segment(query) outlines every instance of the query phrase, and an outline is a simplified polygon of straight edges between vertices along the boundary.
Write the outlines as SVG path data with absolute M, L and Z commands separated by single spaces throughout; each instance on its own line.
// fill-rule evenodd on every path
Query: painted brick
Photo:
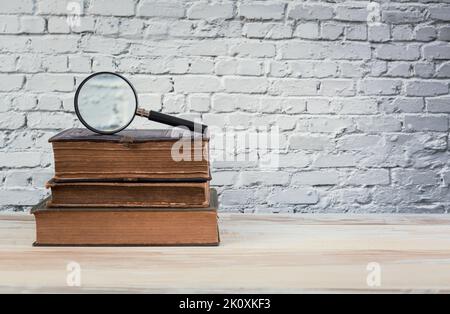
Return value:
M 339 172 L 332 170 L 318 170 L 314 171 L 304 171 L 294 174 L 292 180 L 292 184 L 295 185 L 320 186 L 336 185 L 340 182 L 339 176 Z
M 366 95 L 395 95 L 400 94 L 402 86 L 402 81 L 398 80 L 382 79 L 367 79 L 361 82 L 361 91 Z
M 368 13 L 369 13 L 366 5 L 360 5 L 355 3 L 353 4 L 347 4 L 339 5 L 336 9 L 336 14 L 335 18 L 339 20 L 347 21 L 360 22 L 367 22 L 368 18 Z
M 229 19 L 233 17 L 234 10 L 233 3 L 216 4 L 198 3 L 192 6 L 187 12 L 187 17 L 192 19 L 214 20 L 219 19 Z
M 317 204 L 319 201 L 319 195 L 317 191 L 312 189 L 291 188 L 289 189 L 284 189 L 278 193 L 272 196 L 268 199 L 269 204 L 288 204 L 292 205 L 307 204 Z
M 0 74 L 0 91 L 4 92 L 8 92 L 20 90 L 24 84 L 25 78 L 23 75 L 15 75 L 17 74 L 12 75 L 4 74 Z
M 428 98 L 426 101 L 427 106 L 427 110 L 432 113 L 450 113 L 450 97 L 442 97 L 438 98 Z
M 289 18 L 293 19 L 304 20 L 327 20 L 332 18 L 334 11 L 333 7 L 319 4 L 297 4 L 299 5 L 292 6 L 288 14 Z
M 126 16 L 130 16 L 134 15 L 135 9 L 135 0 L 92 0 L 89 8 L 89 12 L 93 14 L 103 15 Z
M 10 168 L 21 167 L 19 168 L 26 167 L 26 168 L 39 166 L 41 162 L 42 154 L 37 152 L 0 152 L 0 167 Z
M 279 19 L 283 18 L 285 9 L 285 4 L 241 4 L 239 7 L 239 16 L 249 19 L 259 19 L 263 20 L 268 19 Z
M 23 127 L 25 124 L 25 115 L 20 113 L 12 112 L 9 112 L 5 113 L 0 113 L 0 129 L 5 129 L 14 130 Z
M 449 90 L 449 86 L 447 82 L 433 81 L 413 81 L 406 84 L 406 94 L 409 96 L 436 96 L 448 94 Z
M 251 78 L 229 77 L 225 77 L 224 80 L 224 88 L 225 92 L 236 93 L 265 93 L 268 88 L 268 81 L 264 78 Z
M 379 59 L 384 60 L 410 60 L 408 61 L 418 60 L 420 57 L 420 51 L 419 46 L 415 45 L 409 45 L 405 47 L 404 45 L 392 44 L 386 44 L 388 45 L 383 45 L 378 48 L 376 54 Z
M 26 86 L 28 90 L 38 92 L 52 92 L 56 91 L 65 92 L 69 92 L 74 90 L 74 80 L 73 76 L 67 75 L 43 74 L 37 74 L 28 78 Z
M 14 1 L 2 0 L 0 2 L 0 13 L 12 14 L 16 14 L 25 13 L 32 14 L 34 5 L 33 0 L 18 0 Z
M 197 93 L 210 92 L 216 92 L 221 90 L 221 85 L 219 80 L 215 77 L 211 76 L 212 77 L 206 76 L 187 76 L 183 77 L 177 77 L 173 78 L 175 91 L 180 92 L 193 92 Z
M 371 170 L 361 171 L 357 171 L 348 175 L 345 181 L 347 185 L 360 185 L 364 186 L 385 185 L 390 185 L 390 175 L 389 170 L 383 169 L 373 169 Z
M 423 55 L 426 59 L 431 60 L 446 60 L 450 59 L 450 44 L 448 43 L 434 43 L 423 47 Z
M 446 132 L 450 131 L 449 130 L 448 116 L 405 116 L 405 126 L 407 130 L 412 132 L 417 131 L 427 131 Z
M 277 172 L 248 171 L 247 171 L 240 173 L 236 183 L 239 186 L 245 186 L 266 185 L 273 186 L 281 185 L 283 186 L 289 183 L 290 177 L 289 173 L 277 171 Z

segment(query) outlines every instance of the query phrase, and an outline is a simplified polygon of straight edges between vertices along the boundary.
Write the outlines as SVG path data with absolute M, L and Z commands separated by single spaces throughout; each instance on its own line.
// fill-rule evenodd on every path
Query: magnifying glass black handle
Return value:
M 208 126 L 191 121 L 183 119 L 169 115 L 158 112 L 152 111 L 150 111 L 148 115 L 148 119 L 152 121 L 172 126 L 176 127 L 181 126 L 185 127 L 194 132 L 200 132 L 204 135 Z

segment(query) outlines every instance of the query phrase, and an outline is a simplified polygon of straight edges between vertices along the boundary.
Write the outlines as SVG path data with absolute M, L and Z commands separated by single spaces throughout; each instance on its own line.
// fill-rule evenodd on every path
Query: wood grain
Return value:
M 133 248 L 33 248 L 34 234 L 34 221 L 31 215 L 0 216 L 0 292 L 153 292 L 168 293 L 172 292 L 209 293 L 215 292 L 234 293 L 358 292 L 450 292 L 450 216 L 381 215 L 365 216 L 305 215 L 257 216 L 222 214 L 220 219 L 221 237 L 222 243 L 220 247 L 208 248 L 173 247 Z M 66 287 L 66 264 L 71 261 L 77 261 L 82 267 L 82 288 Z M 370 287 L 366 284 L 367 264 L 375 261 L 381 265 L 381 287 Z

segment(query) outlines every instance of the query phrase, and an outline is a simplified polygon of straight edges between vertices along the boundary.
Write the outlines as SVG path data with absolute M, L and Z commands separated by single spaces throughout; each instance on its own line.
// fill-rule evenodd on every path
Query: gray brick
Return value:
M 360 118 L 356 119 L 357 129 L 363 132 L 369 132 L 369 133 L 373 132 L 377 133 L 382 132 L 398 132 L 402 130 L 402 125 L 401 121 L 397 118 L 388 116 L 378 116 L 374 117 Z
M 244 35 L 249 38 L 261 38 L 280 39 L 284 39 L 291 38 L 293 33 L 292 25 L 285 25 L 281 24 L 271 23 L 251 22 L 253 23 L 246 23 L 243 32 Z
M 418 23 L 423 22 L 426 18 L 427 11 L 418 9 L 413 9 L 411 10 L 387 10 L 382 12 L 382 18 L 383 22 L 395 24 L 405 24 Z
M 154 17 L 163 17 L 176 18 L 180 18 L 185 16 L 185 9 L 182 3 L 172 2 L 157 2 L 150 0 L 141 1 L 137 9 L 137 16 Z
M 423 55 L 426 59 L 431 60 L 446 60 L 450 59 L 450 44 L 446 43 L 438 43 L 434 44 L 434 43 L 423 47 Z
M 435 20 L 448 22 L 449 20 L 450 22 L 450 6 L 433 6 L 429 8 L 430 17 Z
M 284 168 L 293 168 L 295 169 L 304 168 L 310 165 L 311 161 L 311 157 L 306 154 L 302 152 L 298 152 L 294 153 L 290 152 L 286 154 L 280 154 L 279 157 L 279 167 Z
M 270 43 L 256 43 L 250 42 L 248 43 L 244 43 L 234 46 L 231 50 L 232 55 L 243 57 L 274 57 L 276 53 L 275 45 Z
M 232 3 L 217 4 L 195 3 L 187 12 L 187 17 L 191 19 L 201 19 L 208 20 L 225 19 L 229 19 L 233 17 L 234 8 Z
M 332 40 L 336 40 L 344 35 L 344 26 L 341 24 L 339 24 L 331 22 L 322 23 L 321 36 L 324 39 Z
M 426 63 L 418 63 L 414 65 L 414 70 L 415 74 L 417 77 L 426 78 L 431 78 L 433 77 L 435 73 L 435 69 L 434 64 Z
M 371 50 L 368 45 L 361 43 L 334 43 L 332 44 L 324 42 L 304 43 L 306 42 L 289 42 L 280 47 L 282 59 L 312 59 L 319 60 L 327 58 L 346 60 L 356 60 L 369 59 L 371 56 Z
M 405 126 L 407 131 L 415 132 L 417 131 L 421 132 L 422 131 L 448 132 L 449 128 L 448 121 L 448 116 L 417 116 L 405 116 Z
M 304 171 L 294 174 L 291 184 L 298 186 L 302 185 L 317 186 L 330 186 L 339 184 L 339 172 L 332 170 L 317 170 L 315 171 Z
M 355 167 L 357 164 L 357 157 L 353 154 L 345 154 L 333 155 L 329 154 L 331 155 L 326 155 L 320 156 L 315 160 L 314 165 L 315 167 L 322 168 L 340 168 Z
M 378 113 L 378 104 L 375 99 L 365 98 L 346 98 L 341 101 L 334 101 L 338 108 L 338 112 L 341 114 L 351 115 L 356 114 L 360 115 L 363 114 L 374 114 Z
M 450 97 L 446 97 L 432 98 L 428 98 L 426 101 L 427 106 L 427 110 L 432 113 L 450 113 Z
M 353 3 L 354 4 L 348 4 L 338 5 L 336 9 L 336 13 L 335 17 L 337 20 L 350 21 L 354 22 L 357 21 L 363 22 L 367 22 L 368 18 L 368 14 L 369 12 L 366 5 Z
M 420 27 L 416 29 L 415 34 L 415 39 L 418 41 L 429 42 L 435 40 L 437 36 L 436 28 L 433 26 L 426 26 L 424 27 Z
M 392 62 L 388 63 L 388 68 L 387 72 L 384 76 L 391 77 L 399 77 L 408 78 L 413 76 L 413 67 L 410 63 L 404 62 Z
M 383 45 L 379 47 L 376 51 L 376 55 L 378 59 L 385 60 L 410 60 L 408 61 L 418 60 L 420 57 L 420 50 L 418 45 L 409 45 L 405 47 L 405 45 L 400 45 L 386 44 L 388 45 Z
M 306 150 L 317 151 L 328 150 L 333 146 L 333 142 L 331 138 L 324 136 L 312 136 L 308 134 L 295 134 L 290 139 L 290 148 L 295 149 Z
M 450 171 L 446 171 L 448 172 L 443 173 L 443 177 L 444 185 L 448 187 L 449 185 L 450 187 Z
M 450 26 L 444 26 L 439 29 L 439 33 L 438 36 L 439 40 L 444 41 L 450 41 Z
M 238 173 L 234 171 L 215 171 L 211 183 L 214 186 L 227 186 L 234 185 L 236 178 Z
M 290 177 L 289 173 L 277 171 L 277 172 L 248 171 L 247 171 L 240 173 L 236 184 L 239 186 L 252 186 L 267 185 L 271 186 L 275 185 L 285 185 L 289 183 Z
M 294 33 L 295 36 L 301 38 L 310 39 L 314 39 L 319 38 L 319 24 L 316 22 L 306 22 L 302 23 L 299 23 Z
M 45 194 L 43 189 L 37 190 L 26 189 L 20 188 L 22 189 L 14 189 L 0 190 L 0 205 L 4 206 L 5 205 L 28 206 L 33 206 L 37 204 L 43 198 Z
M 32 14 L 33 12 L 33 6 L 34 8 L 33 0 L 18 0 L 12 1 L 2 0 L 0 3 L 0 13 L 12 14 L 16 14 L 25 13 Z
M 332 48 L 331 53 L 331 59 L 352 60 L 362 60 L 371 58 L 371 50 L 370 46 L 364 43 L 340 43 L 330 47 Z
M 331 80 L 322 80 L 320 94 L 327 96 L 354 96 L 356 92 L 355 87 L 355 82 L 352 80 L 333 80 L 329 79 Z
M 244 190 L 240 189 L 242 190 L 225 190 L 222 194 L 220 199 L 222 204 L 226 206 L 240 206 L 248 204 L 250 204 L 255 201 L 254 200 L 254 191 L 250 190 Z
M 392 101 L 387 101 L 387 102 L 384 106 L 384 110 L 388 113 L 418 113 L 423 111 L 424 109 L 424 102 L 423 98 L 417 98 L 409 97 L 405 98 L 403 97 L 399 97 Z
M 402 169 L 398 169 L 392 171 L 393 184 L 400 186 L 416 186 L 414 185 L 422 186 L 426 186 L 438 184 L 440 183 L 440 179 L 439 175 L 435 172 L 430 170 L 424 170 Z
M 264 78 L 250 78 L 232 77 L 228 77 L 224 79 L 224 84 L 225 92 L 236 93 L 265 93 L 268 88 L 268 81 Z
M 383 137 L 376 135 L 350 135 L 340 138 L 337 142 L 337 148 L 342 151 L 365 151 L 369 149 L 373 149 L 383 144 Z
M 272 196 L 268 199 L 269 204 L 288 204 L 292 205 L 301 204 L 317 204 L 319 201 L 319 195 L 317 191 L 312 189 L 289 188 L 291 189 L 284 189 L 278 193 Z
M 282 19 L 284 15 L 285 8 L 285 4 L 241 4 L 239 7 L 239 16 L 249 19 L 259 19 L 263 20 L 268 19 Z
M 361 91 L 366 95 L 396 95 L 400 94 L 402 86 L 402 80 L 380 79 L 367 79 L 361 82 Z
M 327 20 L 333 18 L 333 7 L 319 4 L 299 4 L 291 7 L 288 13 L 289 18 L 293 19 L 304 20 Z
M 11 168 L 19 167 L 22 168 L 33 168 L 39 166 L 41 162 L 42 154 L 37 152 L 0 152 L 0 167 Z
M 292 96 L 305 96 L 316 95 L 317 93 L 318 82 L 313 80 L 308 80 L 286 79 L 274 80 L 269 88 L 269 92 L 271 95 Z
M 383 169 L 370 169 L 372 170 L 361 171 L 357 171 L 349 174 L 345 181 L 345 184 L 358 186 L 360 185 L 364 186 L 383 185 L 390 185 L 390 175 L 389 170 Z
M 92 0 L 89 8 L 89 12 L 93 14 L 105 15 L 126 16 L 130 16 L 134 15 L 135 11 L 135 0 Z
M 346 39 L 351 40 L 366 40 L 368 36 L 368 30 L 366 25 L 358 24 L 354 24 L 346 27 Z
M 0 129 L 6 129 L 13 130 L 18 129 L 25 125 L 25 115 L 20 113 L 12 112 L 9 112 L 5 113 L 0 113 Z
M 449 86 L 447 82 L 433 81 L 413 81 L 407 83 L 406 88 L 406 94 L 409 96 L 437 96 L 441 95 L 448 94 L 449 90 Z
M 439 67 L 436 72 L 436 77 L 443 78 L 449 78 L 450 76 L 450 63 L 445 63 L 440 66 Z
M 368 37 L 369 41 L 376 42 L 386 42 L 390 40 L 390 26 L 386 24 L 381 24 L 377 25 L 369 26 L 368 31 Z
M 26 78 L 22 75 L 14 75 L 0 74 L 0 91 L 3 92 L 8 92 L 17 91 L 21 89 L 24 83 L 25 79 Z
M 397 41 L 412 41 L 414 37 L 414 30 L 412 26 L 410 25 L 391 25 L 391 34 L 392 40 Z

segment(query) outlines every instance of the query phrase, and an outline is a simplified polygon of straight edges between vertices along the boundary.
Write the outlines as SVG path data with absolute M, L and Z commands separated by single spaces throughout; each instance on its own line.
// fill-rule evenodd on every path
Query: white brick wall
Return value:
M 222 211 L 315 212 L 449 212 L 450 202 L 449 115 L 450 111 L 450 0 L 391 0 L 365 1 L 285 0 L 256 1 L 246 0 L 189 1 L 185 0 L 0 0 L 0 209 L 26 210 L 45 195 L 44 183 L 52 174 L 52 154 L 47 139 L 60 130 L 79 125 L 73 110 L 73 96 L 77 85 L 90 73 L 103 70 L 121 72 L 134 83 L 143 107 L 200 119 L 213 126 L 233 126 L 245 130 L 266 125 L 279 126 L 280 170 L 260 169 L 257 160 L 217 160 L 214 164 L 213 183 L 221 193 Z M 78 7 L 82 12 L 79 25 L 67 23 L 68 8 Z M 141 119 L 135 122 L 134 127 L 157 127 Z M 268 161 L 275 151 L 256 156 L 262 161 Z M 240 151 L 239 157 L 253 154 Z

